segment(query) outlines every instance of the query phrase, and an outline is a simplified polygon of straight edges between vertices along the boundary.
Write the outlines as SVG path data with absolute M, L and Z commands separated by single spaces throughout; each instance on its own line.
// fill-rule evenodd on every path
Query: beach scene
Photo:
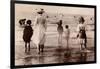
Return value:
M 75 62 L 82 62 L 95 61 L 95 42 L 94 44 L 95 36 L 95 27 L 94 8 L 88 8 L 78 7 L 56 6 L 42 5 L 38 5 L 30 4 L 32 5 L 26 4 L 15 4 L 15 65 L 29 65 L 46 64 L 64 63 Z M 19 22 L 20 19 L 26 19 L 26 20 L 30 19 L 32 22 L 32 27 L 34 27 L 34 25 L 35 17 L 37 16 L 37 12 L 39 8 L 43 8 L 45 12 L 44 17 L 48 17 L 46 19 L 47 26 L 46 35 L 46 40 L 44 46 L 44 52 L 41 54 L 37 54 L 36 51 L 36 47 L 33 42 L 32 39 L 30 43 L 31 49 L 31 50 L 29 54 L 25 54 L 24 50 L 25 46 L 25 44 L 23 40 L 23 30 L 24 30 L 23 26 L 20 25 Z M 87 42 L 87 49 L 90 51 L 88 52 L 81 52 L 80 50 L 80 46 L 77 40 L 77 26 L 79 21 L 79 17 L 81 16 L 84 17 L 85 21 L 86 28 Z M 57 25 L 55 23 L 59 21 L 61 18 L 62 22 L 62 25 L 65 32 L 65 25 L 68 25 L 70 30 L 69 46 L 70 50 L 66 50 L 66 41 L 64 33 L 62 36 L 62 46 L 59 47 L 58 44 L 58 38 Z M 34 28 L 33 30 L 33 36 L 34 34 Z

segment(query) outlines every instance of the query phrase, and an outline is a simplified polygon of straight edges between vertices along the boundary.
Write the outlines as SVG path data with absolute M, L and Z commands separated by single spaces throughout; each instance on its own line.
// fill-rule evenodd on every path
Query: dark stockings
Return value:
M 39 45 L 39 52 L 43 52 L 44 48 L 44 45 Z

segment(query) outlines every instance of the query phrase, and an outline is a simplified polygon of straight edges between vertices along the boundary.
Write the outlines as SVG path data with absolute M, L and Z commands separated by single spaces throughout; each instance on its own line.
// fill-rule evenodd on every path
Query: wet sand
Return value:
M 45 48 L 43 53 L 37 54 L 36 49 L 37 48 L 31 48 L 31 52 L 26 54 L 24 51 L 24 46 L 17 46 L 16 49 L 17 49 L 15 57 L 15 64 L 18 65 L 28 65 L 43 64 L 48 64 L 57 63 L 61 63 L 76 62 L 81 62 L 94 61 L 94 52 L 93 48 L 89 48 L 89 51 L 91 52 L 81 52 L 79 48 L 70 48 L 70 50 L 68 50 L 65 48 L 59 47 L 61 48 L 57 47 L 53 48 L 48 47 L 50 48 Z

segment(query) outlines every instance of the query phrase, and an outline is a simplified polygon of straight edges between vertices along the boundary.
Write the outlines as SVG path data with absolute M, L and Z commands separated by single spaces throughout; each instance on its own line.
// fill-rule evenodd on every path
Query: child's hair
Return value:
M 67 25 L 65 25 L 65 27 L 67 30 L 69 26 Z
M 31 20 L 27 20 L 27 24 L 31 25 Z
M 79 22 L 80 22 L 84 23 L 85 21 L 83 17 L 82 16 L 79 18 Z

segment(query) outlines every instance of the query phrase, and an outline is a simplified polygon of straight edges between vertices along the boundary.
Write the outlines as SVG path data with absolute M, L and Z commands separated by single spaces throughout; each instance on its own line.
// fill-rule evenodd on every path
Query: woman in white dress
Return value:
M 44 52 L 43 51 L 45 40 L 45 34 L 47 26 L 46 23 L 46 19 L 43 15 L 44 11 L 42 8 L 41 11 L 37 12 L 38 15 L 35 20 L 34 25 L 34 32 L 33 36 L 32 40 L 33 38 L 33 42 L 37 47 L 37 51 L 39 55 L 40 52 Z

